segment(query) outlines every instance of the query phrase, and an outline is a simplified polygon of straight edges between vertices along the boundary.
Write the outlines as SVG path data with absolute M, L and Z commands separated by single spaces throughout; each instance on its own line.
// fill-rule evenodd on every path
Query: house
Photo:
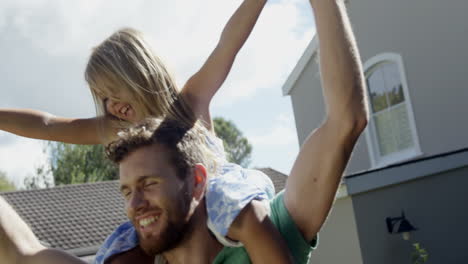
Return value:
M 358 141 L 345 173 L 346 177 L 331 214 L 321 233 L 319 248 L 311 258 L 311 263 L 409 263 L 413 248 L 412 243 L 418 242 L 429 252 L 429 263 L 459 263 L 468 257 L 468 251 L 464 250 L 464 234 L 468 234 L 468 228 L 461 224 L 468 220 L 468 214 L 461 208 L 468 200 L 464 187 L 468 180 L 468 117 L 468 53 L 466 49 L 468 42 L 466 11 L 468 7 L 468 1 L 350 0 L 346 3 L 359 47 L 366 78 L 369 107 L 371 114 L 367 129 Z M 283 93 L 291 97 L 299 140 L 301 144 L 308 134 L 322 122 L 325 114 L 321 88 L 318 61 L 318 42 L 314 37 L 283 87 Z M 418 229 L 412 231 L 407 241 L 398 233 L 403 221 Z
M 34 233 L 45 246 L 52 248 L 62 249 L 90 263 L 92 262 L 97 251 L 104 240 L 116 227 L 127 220 L 124 210 L 124 201 L 120 193 L 118 180 L 102 182 L 60 186 L 46 189 L 6 192 L 1 194 L 32 229 Z M 277 192 L 284 189 L 287 177 L 282 173 L 270 168 L 259 168 L 271 178 Z

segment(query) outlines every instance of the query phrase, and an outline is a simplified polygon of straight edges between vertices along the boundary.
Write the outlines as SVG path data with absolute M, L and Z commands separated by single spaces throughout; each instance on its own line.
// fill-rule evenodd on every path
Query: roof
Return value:
M 277 193 L 285 188 L 286 180 L 287 180 L 287 176 L 284 174 L 271 168 L 259 168 L 257 169 L 263 172 L 267 175 L 269 176 L 272 181 L 275 188 L 275 190 Z
M 296 65 L 291 73 L 288 77 L 282 88 L 283 94 L 284 95 L 289 95 L 293 88 L 296 82 L 310 60 L 317 54 L 318 46 L 318 42 L 317 35 L 315 35 L 305 50 L 303 54 Z
M 103 182 L 69 185 L 37 190 L 28 190 L 0 193 L 29 225 L 37 237 L 49 247 L 62 249 L 79 256 L 93 255 L 108 235 L 120 224 L 128 220 L 124 212 L 124 201 L 118 189 L 118 181 Z M 259 168 L 271 178 L 277 192 L 283 189 L 287 178 L 285 174 L 270 168 Z
M 113 230 L 121 223 L 127 220 L 124 210 L 124 203 L 118 189 L 118 181 L 102 182 L 62 186 L 46 189 L 10 192 L 1 194 L 30 226 L 36 236 L 48 246 L 68 250 L 77 255 L 87 255 L 86 252 L 73 252 L 73 249 L 82 249 L 89 248 L 93 255 L 96 249 Z

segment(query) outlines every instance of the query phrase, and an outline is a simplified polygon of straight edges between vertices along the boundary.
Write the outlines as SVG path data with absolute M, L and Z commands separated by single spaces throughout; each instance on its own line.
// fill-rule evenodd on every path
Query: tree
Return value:
M 73 184 L 80 183 L 114 180 L 118 178 L 116 166 L 105 156 L 103 145 L 75 145 L 55 142 L 53 143 L 49 143 L 50 159 L 50 171 L 52 174 L 54 179 L 55 185 Z
M 36 168 L 36 175 L 32 175 L 28 176 L 24 179 L 24 188 L 27 190 L 40 189 L 45 188 L 49 188 L 54 186 L 53 179 L 51 179 L 50 170 L 51 169 L 48 169 L 46 165 L 41 165 L 37 167 Z
M 0 192 L 8 191 L 12 191 L 16 190 L 16 187 L 13 182 L 10 181 L 7 176 L 5 172 L 4 171 L 0 171 Z
M 214 121 L 214 129 L 217 136 L 222 139 L 224 143 L 224 147 L 229 161 L 240 165 L 246 167 L 251 163 L 251 157 L 252 147 L 247 138 L 243 137 L 242 132 L 235 126 L 233 122 L 224 119 L 220 117 L 216 117 L 213 121 Z

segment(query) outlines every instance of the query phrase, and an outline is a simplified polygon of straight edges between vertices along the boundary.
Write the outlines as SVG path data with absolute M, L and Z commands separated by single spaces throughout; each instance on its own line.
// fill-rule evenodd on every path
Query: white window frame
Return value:
M 398 68 L 402 84 L 408 118 L 410 124 L 410 128 L 414 142 L 414 146 L 412 148 L 397 152 L 381 157 L 378 149 L 379 147 L 373 116 L 371 117 L 365 132 L 368 150 L 372 166 L 372 168 L 376 168 L 383 167 L 387 165 L 408 160 L 423 154 L 421 151 L 411 101 L 403 61 L 401 55 L 396 53 L 381 53 L 371 58 L 365 62 L 363 66 L 366 80 L 373 69 L 386 62 L 395 62 Z M 368 104 L 369 110 L 372 111 L 372 103 L 369 97 Z M 369 90 L 366 90 L 367 94 L 369 94 Z

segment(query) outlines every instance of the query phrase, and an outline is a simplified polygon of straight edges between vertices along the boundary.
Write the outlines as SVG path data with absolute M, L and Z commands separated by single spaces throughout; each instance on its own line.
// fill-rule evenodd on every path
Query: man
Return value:
M 367 112 L 364 97 L 364 81 L 358 52 L 342 0 L 309 0 L 314 10 L 320 49 L 320 62 L 323 92 L 326 104 L 327 115 L 321 126 L 310 134 L 304 143 L 288 178 L 285 190 L 271 202 L 271 220 L 277 227 L 286 241 L 297 263 L 306 263 L 308 255 L 314 245 L 316 235 L 326 219 L 331 207 L 344 169 L 357 139 L 367 124 Z M 121 182 L 123 194 L 127 197 L 127 211 L 141 238 L 141 248 L 147 253 L 152 254 L 161 253 L 169 263 L 244 263 L 247 257 L 242 249 L 224 248 L 211 236 L 206 227 L 203 198 L 207 175 L 203 157 L 187 166 L 184 174 L 177 167 L 181 158 L 171 150 L 171 138 L 165 138 L 159 131 L 151 141 L 131 148 L 120 159 Z M 82 263 L 81 261 L 60 251 L 43 248 L 28 228 L 4 201 L 0 202 L 0 263 Z M 132 260 L 145 258 L 145 254 L 138 248 L 114 257 L 110 263 L 127 263 Z M 199 149 L 197 143 L 197 133 L 191 133 L 189 128 L 188 135 L 193 135 L 189 152 Z M 170 126 L 178 128 L 176 123 Z M 160 125 L 155 125 L 157 132 Z M 172 156 L 166 154 L 172 151 Z
M 160 254 L 170 263 L 247 263 L 249 258 L 243 248 L 224 248 L 210 232 L 206 225 L 207 219 L 205 196 L 210 173 L 207 168 L 213 168 L 213 156 L 205 146 L 205 139 L 211 135 L 200 125 L 185 127 L 176 121 L 151 119 L 121 134 L 121 139 L 111 145 L 108 149 L 111 159 L 119 165 L 121 190 L 126 202 L 127 215 L 137 232 L 140 246 L 146 254 L 152 256 Z M 297 263 L 306 262 L 311 245 L 304 240 L 285 210 L 282 199 L 278 198 L 271 203 L 271 220 L 278 228 L 287 242 Z M 240 222 L 234 229 L 252 233 L 246 243 L 261 243 L 255 239 L 260 237 L 256 228 L 251 226 L 268 220 L 266 212 L 259 211 L 244 210 L 240 213 L 253 213 L 260 217 L 259 221 Z M 129 263 L 122 259 L 135 260 L 135 250 L 117 256 L 106 263 Z M 145 262 L 138 257 L 139 263 Z M 236 239 L 234 231 L 234 237 L 230 234 L 231 238 Z

